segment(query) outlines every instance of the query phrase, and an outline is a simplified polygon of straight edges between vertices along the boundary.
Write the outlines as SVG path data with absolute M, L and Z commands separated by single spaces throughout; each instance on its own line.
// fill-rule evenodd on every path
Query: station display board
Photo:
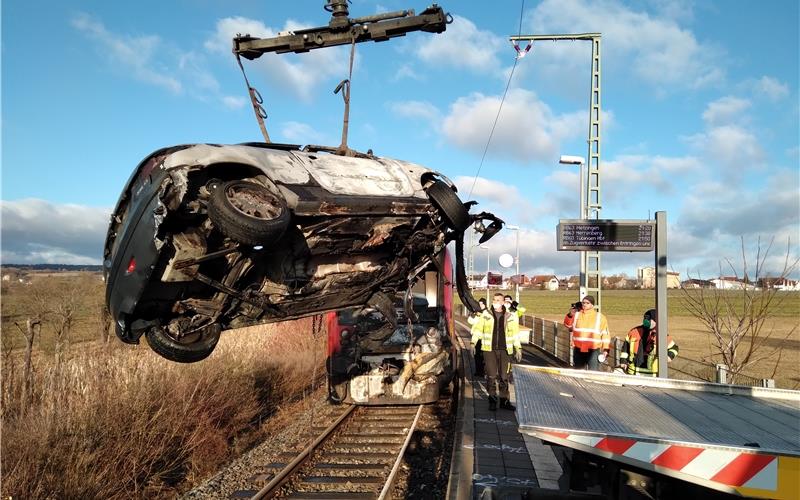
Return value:
M 557 226 L 557 251 L 612 251 L 645 252 L 653 251 L 655 242 L 655 222 L 647 220 L 577 220 L 561 220 Z

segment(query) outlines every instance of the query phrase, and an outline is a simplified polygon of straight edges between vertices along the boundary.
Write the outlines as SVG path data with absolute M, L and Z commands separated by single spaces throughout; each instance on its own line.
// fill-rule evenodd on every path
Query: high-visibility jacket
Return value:
M 476 322 L 471 329 L 472 335 L 471 342 L 475 345 L 479 339 L 482 342 L 481 351 L 491 351 L 494 328 L 494 318 L 491 312 L 485 310 L 476 318 Z M 510 311 L 506 311 L 504 316 L 505 320 L 505 330 L 506 350 L 509 355 L 513 354 L 514 348 L 521 349 L 521 345 L 518 333 L 519 331 L 519 324 L 517 315 Z
M 630 330 L 627 335 L 620 354 L 620 363 L 628 365 L 626 373 L 633 375 L 653 376 L 657 376 L 658 371 L 657 330 L 650 330 L 645 340 L 645 358 L 637 365 L 635 362 L 640 343 L 645 335 L 645 330 L 643 326 L 639 326 Z M 670 361 L 678 355 L 679 347 L 668 334 L 667 339 L 667 354 Z
M 516 314 L 520 320 L 523 316 L 526 310 L 526 308 L 520 305 L 518 305 L 516 310 Z
M 480 312 L 476 315 L 471 315 L 467 317 L 467 321 L 471 326 L 471 335 L 474 337 L 477 331 L 477 328 L 480 316 Z
M 587 352 L 593 349 L 598 349 L 609 350 L 610 346 L 610 338 L 606 316 L 594 309 L 587 311 L 580 311 L 575 314 L 572 330 L 572 338 L 573 346 L 577 348 L 582 352 Z

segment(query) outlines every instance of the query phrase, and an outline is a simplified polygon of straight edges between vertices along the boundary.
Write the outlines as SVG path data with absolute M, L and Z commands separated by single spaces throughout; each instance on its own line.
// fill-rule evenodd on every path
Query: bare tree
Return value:
M 33 386 L 32 353 L 33 347 L 36 334 L 41 330 L 41 321 L 39 317 L 28 318 L 24 329 L 19 323 L 15 322 L 15 325 L 23 335 L 26 342 L 24 354 L 23 371 L 23 381 L 21 403 L 21 413 L 25 413 L 30 401 Z
M 0 344 L 2 348 L 0 361 L 0 388 L 2 388 L 2 404 L 0 408 L 0 418 L 4 419 L 17 399 L 15 397 L 16 385 L 16 362 L 12 353 L 14 345 L 9 335 L 0 335 Z
M 706 326 L 712 348 L 726 366 L 731 377 L 730 382 L 735 383 L 737 376 L 750 366 L 761 362 L 774 361 L 771 378 L 775 376 L 783 351 L 782 342 L 775 340 L 787 340 L 797 329 L 796 324 L 788 333 L 778 335 L 773 326 L 767 327 L 767 320 L 775 316 L 783 306 L 786 296 L 771 286 L 759 286 L 760 283 L 767 283 L 786 279 L 797 267 L 799 259 L 790 257 L 791 246 L 787 244 L 787 252 L 779 276 L 769 280 L 765 269 L 774 239 L 764 248 L 759 237 L 754 269 L 748 260 L 743 236 L 741 240 L 742 264 L 742 275 L 741 279 L 732 262 L 726 258 L 724 267 L 720 263 L 720 276 L 724 268 L 729 270 L 739 283 L 739 290 L 724 290 L 717 288 L 690 290 L 682 287 L 683 301 L 691 314 Z

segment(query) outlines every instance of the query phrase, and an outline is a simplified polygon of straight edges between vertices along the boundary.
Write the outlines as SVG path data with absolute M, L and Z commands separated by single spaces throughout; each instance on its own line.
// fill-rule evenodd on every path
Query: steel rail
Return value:
M 383 488 L 378 497 L 378 500 L 384 500 L 389 498 L 400 466 L 408 446 L 416 428 L 419 418 L 423 408 L 423 405 L 419 405 L 413 422 L 408 432 L 401 449 Z
M 345 419 L 351 415 L 357 406 L 349 406 L 349 407 L 308 446 L 298 454 L 299 455 L 277 473 L 274 478 L 267 483 L 264 487 L 251 497 L 254 500 L 259 500 L 265 498 L 271 498 L 283 484 L 287 478 L 299 468 L 305 461 L 339 426 Z

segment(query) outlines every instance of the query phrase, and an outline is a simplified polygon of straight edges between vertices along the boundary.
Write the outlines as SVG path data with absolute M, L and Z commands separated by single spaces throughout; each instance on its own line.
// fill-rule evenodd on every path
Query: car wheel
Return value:
M 463 232 L 470 226 L 471 222 L 468 210 L 458 197 L 452 188 L 442 181 L 436 180 L 427 189 L 427 193 L 432 203 L 438 210 L 442 218 L 449 227 L 459 232 Z
M 285 201 L 262 185 L 243 180 L 234 180 L 221 183 L 212 190 L 208 205 L 208 215 L 215 227 L 228 237 L 241 243 L 256 246 L 275 241 L 283 235 L 290 222 L 290 213 Z
M 220 338 L 221 328 L 219 324 L 212 324 L 181 339 L 177 339 L 170 335 L 163 327 L 152 327 L 146 333 L 148 344 L 154 352 L 169 360 L 182 363 L 191 363 L 203 360 L 211 354 Z

